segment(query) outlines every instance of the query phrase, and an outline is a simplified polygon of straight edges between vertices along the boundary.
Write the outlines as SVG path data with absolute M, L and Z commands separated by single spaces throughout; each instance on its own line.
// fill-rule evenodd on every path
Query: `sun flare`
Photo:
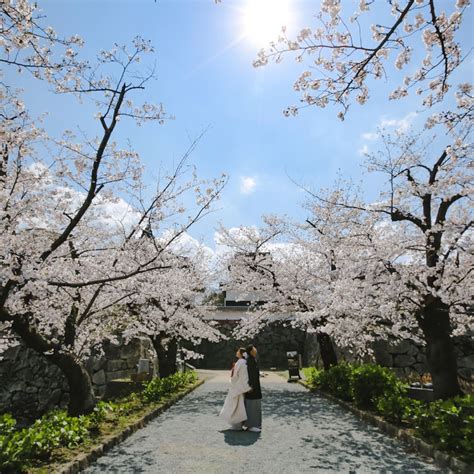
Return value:
M 248 0 L 246 7 L 243 13 L 244 29 L 244 35 L 260 46 L 264 46 L 277 38 L 281 31 L 282 26 L 287 25 L 290 19 L 290 14 L 288 0 Z

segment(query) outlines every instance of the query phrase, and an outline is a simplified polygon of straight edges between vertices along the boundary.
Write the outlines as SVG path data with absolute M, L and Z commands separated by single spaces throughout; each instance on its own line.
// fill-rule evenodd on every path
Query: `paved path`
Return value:
M 368 425 L 337 405 L 312 394 L 298 384 L 289 384 L 282 378 L 274 374 L 269 374 L 262 379 L 263 391 L 263 433 L 236 432 L 228 430 L 225 422 L 217 417 L 227 391 L 227 373 L 215 371 L 205 371 L 206 383 L 98 460 L 86 473 L 110 472 L 131 473 L 136 472 L 167 473 L 242 473 L 249 474 L 272 473 L 302 473 L 324 471 L 351 472 L 416 472 L 437 471 L 436 467 L 416 455 L 407 453 L 398 442 L 380 432 L 377 428 Z

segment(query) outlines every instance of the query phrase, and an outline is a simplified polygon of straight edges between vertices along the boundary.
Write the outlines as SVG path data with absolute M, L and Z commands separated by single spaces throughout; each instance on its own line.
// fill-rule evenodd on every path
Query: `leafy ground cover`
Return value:
M 107 402 L 99 401 L 90 415 L 71 417 L 63 410 L 54 411 L 46 414 L 29 427 L 17 430 L 15 419 L 9 414 L 0 415 L 0 472 L 49 472 L 49 467 L 53 464 L 59 464 L 69 461 L 89 447 L 98 443 L 104 438 L 121 431 L 127 426 L 138 420 L 148 412 L 163 405 L 181 391 L 197 381 L 197 376 L 195 372 L 178 373 L 163 379 L 156 378 L 144 385 L 144 390 L 138 393 L 134 393 L 124 398 Z
M 317 388 L 340 399 L 354 403 L 359 408 L 373 412 L 390 422 L 410 430 L 417 436 L 428 442 L 437 448 L 457 457 L 468 463 L 474 463 L 474 396 L 470 394 L 446 400 L 440 400 L 430 403 L 412 399 L 407 396 L 408 385 L 399 379 L 391 369 L 372 364 L 353 365 L 341 364 L 324 371 L 311 367 L 302 369 L 309 387 Z

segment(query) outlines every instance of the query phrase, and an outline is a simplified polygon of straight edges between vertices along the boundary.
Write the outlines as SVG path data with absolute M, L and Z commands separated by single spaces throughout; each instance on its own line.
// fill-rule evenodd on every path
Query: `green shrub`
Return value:
M 168 377 L 162 379 L 158 378 L 153 379 L 145 385 L 142 395 L 145 400 L 149 402 L 161 400 L 160 399 L 164 396 L 176 391 L 196 381 L 197 379 L 197 374 L 193 371 L 190 371 L 182 373 L 178 372 Z
M 469 462 L 474 462 L 474 395 L 466 395 L 445 401 L 440 400 L 428 404 L 422 409 L 415 413 L 414 422 L 416 431 L 420 436 L 441 449 L 451 452 L 460 454 L 463 458 Z
M 87 417 L 69 417 L 65 411 L 56 411 L 45 415 L 34 423 L 28 430 L 28 435 L 32 457 L 42 458 L 48 457 L 53 449 L 59 447 L 66 447 L 70 448 L 79 444 L 89 438 L 89 423 Z
M 88 422 L 85 417 L 69 417 L 62 410 L 45 415 L 28 428 L 15 431 L 15 420 L 9 415 L 2 416 L 0 420 L 0 472 L 15 472 L 23 470 L 30 459 L 44 460 L 49 458 L 53 449 L 60 447 L 73 447 L 83 442 L 89 437 Z
M 321 371 L 315 367 L 308 367 L 302 369 L 305 378 L 308 384 L 313 387 L 317 387 L 319 384 L 319 379 Z
M 132 393 L 124 398 L 114 403 L 111 403 L 114 413 L 119 416 L 126 416 L 135 411 L 143 407 L 143 398 L 141 394 L 137 393 Z
M 396 395 L 401 395 L 404 391 L 404 387 L 402 383 L 390 369 L 372 364 L 364 364 L 354 368 L 352 375 L 352 385 L 354 401 L 358 407 L 368 409 L 374 409 L 378 399 L 383 396 Z
M 161 389 L 163 394 L 167 394 L 171 393 L 175 391 L 179 388 L 180 384 L 179 378 L 174 374 L 172 375 L 167 377 L 163 379 L 162 378 Z
M 375 405 L 378 414 L 379 414 L 385 419 L 393 423 L 400 424 L 404 421 L 409 422 L 413 419 L 416 413 L 424 406 L 424 402 L 408 398 L 402 393 L 385 393 L 384 395 L 376 399 Z
M 343 400 L 349 401 L 353 399 L 352 390 L 352 376 L 353 368 L 347 364 L 342 363 L 332 367 L 328 370 L 320 372 L 318 376 L 319 386 L 322 390 L 327 392 Z
M 162 389 L 162 379 L 156 377 L 146 384 L 142 393 L 143 398 L 148 402 L 157 401 L 161 398 L 163 394 Z
M 19 431 L 15 431 L 16 421 L 10 414 L 0 415 L 0 472 L 14 472 L 21 471 L 23 468 L 25 460 L 23 445 L 23 439 Z
M 15 431 L 16 421 L 9 413 L 4 414 L 0 415 L 0 436 L 6 436 L 11 435 Z
M 100 424 L 104 422 L 108 414 L 114 412 L 114 408 L 111 402 L 99 401 L 94 408 L 92 412 L 84 417 L 87 422 L 87 427 L 91 433 L 98 433 Z

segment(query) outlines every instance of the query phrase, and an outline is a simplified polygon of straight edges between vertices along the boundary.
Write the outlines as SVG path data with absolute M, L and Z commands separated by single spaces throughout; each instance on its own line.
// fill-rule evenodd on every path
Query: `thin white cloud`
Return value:
M 404 133 L 408 132 L 413 122 L 417 115 L 417 112 L 410 112 L 405 116 L 400 119 L 384 117 L 381 117 L 377 126 L 377 129 L 381 129 L 394 128 L 397 132 Z M 366 141 L 375 141 L 380 137 L 379 133 L 371 132 L 366 132 L 361 135 L 362 139 Z M 369 151 L 367 145 L 362 145 L 364 146 L 357 151 L 361 155 L 365 155 Z
M 411 112 L 404 117 L 400 119 L 394 119 L 382 118 L 380 121 L 380 128 L 387 128 L 392 127 L 398 129 L 396 130 L 403 133 L 408 131 L 413 121 L 418 114 L 415 112 Z
M 257 184 L 256 178 L 254 177 L 249 176 L 245 176 L 240 178 L 240 192 L 243 194 L 250 194 L 254 192 Z
M 367 132 L 362 134 L 362 138 L 365 140 L 373 141 L 377 139 L 379 135 L 376 133 L 371 132 Z
M 369 147 L 365 144 L 358 150 L 358 154 L 362 156 L 364 156 L 368 154 L 370 150 L 369 151 Z

